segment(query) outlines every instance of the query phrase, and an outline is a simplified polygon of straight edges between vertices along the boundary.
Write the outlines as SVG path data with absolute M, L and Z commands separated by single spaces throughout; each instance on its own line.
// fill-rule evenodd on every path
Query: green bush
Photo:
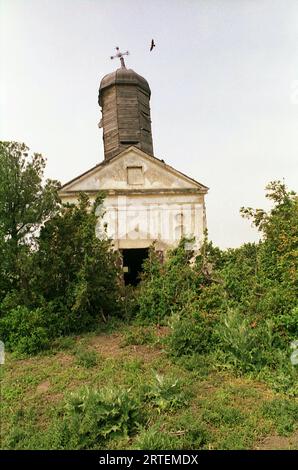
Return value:
M 56 200 L 52 211 L 48 212 L 39 230 L 37 225 L 33 224 L 38 235 L 13 240 L 14 254 L 10 238 L 2 233 L 3 221 L 0 216 L 0 259 L 3 248 L 10 259 L 9 266 L 1 266 L 2 272 L 7 278 L 4 283 L 0 278 L 0 293 L 1 311 L 0 316 L 3 320 L 0 326 L 1 337 L 10 349 L 20 353 L 34 354 L 48 346 L 50 341 L 58 337 L 94 329 L 111 317 L 121 316 L 123 312 L 123 300 L 120 283 L 119 256 L 112 248 L 109 239 L 97 237 L 96 230 L 102 214 L 100 210 L 104 195 L 99 193 L 92 205 L 86 194 L 81 194 L 77 204 L 56 205 Z M 56 187 L 47 187 L 44 196 L 58 198 Z M 23 227 L 20 234 L 31 224 L 20 220 L 16 223 Z M 3 164 L 9 156 L 4 152 L 0 159 Z M 25 159 L 19 168 L 17 177 L 21 176 Z M 42 170 L 39 164 L 43 164 L 41 159 L 34 171 Z M 23 210 L 19 213 L 20 219 L 24 215 Z M 34 196 L 39 201 L 41 193 Z M 24 204 L 26 213 L 28 204 Z M 19 233 L 15 228 L 13 233 Z
M 183 311 L 181 315 L 173 317 L 171 324 L 171 332 L 166 339 L 166 344 L 168 352 L 174 357 L 178 357 L 200 353 L 205 353 L 210 349 L 211 331 L 212 331 L 209 325 L 201 319 L 197 319 L 187 316 L 183 318 Z
M 200 278 L 196 276 L 196 272 L 192 267 L 190 261 L 193 253 L 186 249 L 187 240 L 182 238 L 178 247 L 168 252 L 164 263 L 161 262 L 153 246 L 150 251 L 148 259 L 144 263 L 144 271 L 140 285 L 138 289 L 137 302 L 137 318 L 144 323 L 164 323 L 166 318 L 180 311 L 186 304 L 190 304 L 196 297 L 200 282 Z
M 227 294 L 224 288 L 223 284 L 216 283 L 212 283 L 203 287 L 196 301 L 196 311 L 199 312 L 199 315 L 204 317 L 212 322 L 217 322 L 218 317 L 221 313 L 226 311 L 228 307 L 228 303 Z M 193 315 L 196 316 L 196 314 Z
M 69 334 L 74 331 L 80 331 L 87 329 L 87 325 L 91 326 L 90 317 L 86 314 L 84 321 L 80 321 L 80 316 L 73 312 L 68 310 L 64 304 L 56 299 L 55 302 L 44 303 L 44 306 L 37 308 L 30 308 L 26 306 L 19 305 L 6 312 L 4 316 L 0 319 L 0 337 L 5 342 L 8 349 L 18 354 L 35 354 L 50 347 L 52 343 L 57 342 L 57 338 L 61 339 L 65 335 Z M 93 320 L 93 329 L 96 325 L 95 319 Z
M 218 325 L 216 326 L 214 336 L 217 337 L 220 347 L 227 355 L 232 364 L 237 368 L 244 372 L 252 370 L 259 370 L 264 366 L 274 362 L 274 352 L 273 343 L 274 339 L 272 322 L 264 321 L 259 325 L 236 310 L 230 309 L 222 318 Z
M 281 333 L 285 335 L 287 340 L 292 339 L 298 339 L 298 307 L 295 307 L 290 313 L 286 313 L 282 315 L 277 316 L 274 321 L 277 328 Z
M 141 424 L 143 419 L 139 400 L 128 391 L 115 389 L 92 390 L 87 387 L 77 392 L 71 394 L 66 404 L 63 422 L 58 427 L 54 433 L 52 430 L 53 439 L 51 443 L 51 448 L 64 449 L 100 449 L 104 447 L 109 440 L 121 437 L 127 437 L 136 433 Z
M 49 347 L 49 337 L 46 326 L 45 313 L 42 309 L 29 310 L 26 306 L 18 306 L 10 311 L 7 315 L 0 319 L 0 337 L 5 343 L 8 350 L 11 350 L 19 354 L 34 354 Z
M 151 403 L 152 406 L 156 408 L 160 412 L 167 411 L 171 412 L 184 406 L 187 404 L 186 394 L 183 391 L 181 382 L 177 379 L 174 379 L 170 377 L 165 377 L 161 375 L 156 373 L 154 380 L 152 383 L 145 387 L 144 396 L 145 400 Z

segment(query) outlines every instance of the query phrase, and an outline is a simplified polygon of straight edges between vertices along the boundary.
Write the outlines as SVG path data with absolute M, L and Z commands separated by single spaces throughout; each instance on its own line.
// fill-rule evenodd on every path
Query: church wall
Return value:
M 183 194 L 161 195 L 147 195 L 128 195 L 109 196 L 105 199 L 103 210 L 105 213 L 101 223 L 98 227 L 98 235 L 102 237 L 104 230 L 104 226 L 106 223 L 106 235 L 114 240 L 114 245 L 116 249 L 138 248 L 146 248 L 156 241 L 156 249 L 163 250 L 176 246 L 182 236 L 195 237 L 196 249 L 198 249 L 204 237 L 204 231 L 206 227 L 204 199 L 202 195 L 193 194 L 187 195 Z
M 168 195 L 154 194 L 139 194 L 131 195 L 119 194 L 109 195 L 105 198 L 103 207 L 98 208 L 98 215 L 104 213 L 103 218 L 99 217 L 100 222 L 97 227 L 97 236 L 104 236 L 113 239 L 114 249 L 147 248 L 155 241 L 157 250 L 165 250 L 177 246 L 181 236 L 195 237 L 195 244 L 194 249 L 199 249 L 204 237 L 204 231 L 206 227 L 206 220 L 204 195 L 195 193 L 190 194 L 176 192 Z M 78 197 L 74 194 L 62 197 L 64 202 L 76 202 Z M 96 193 L 90 193 L 90 200 L 94 201 Z

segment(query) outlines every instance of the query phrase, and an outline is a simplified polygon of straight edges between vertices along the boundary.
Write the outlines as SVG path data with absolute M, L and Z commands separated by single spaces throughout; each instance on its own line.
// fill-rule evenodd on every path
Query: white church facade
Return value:
M 99 91 L 99 103 L 102 108 L 102 119 L 100 124 L 103 129 L 103 136 L 105 156 L 104 161 L 64 185 L 59 192 L 63 202 L 75 203 L 80 192 L 86 192 L 93 201 L 99 191 L 103 191 L 105 195 L 103 207 L 98 210 L 104 214 L 98 227 L 98 235 L 111 238 L 114 248 L 122 252 L 125 276 L 129 279 L 135 278 L 149 247 L 154 243 L 161 256 L 170 248 L 176 247 L 182 237 L 194 237 L 194 249 L 198 250 L 203 240 L 206 227 L 205 195 L 209 191 L 207 187 L 182 173 L 154 156 L 151 129 L 150 108 L 149 104 L 151 92 L 147 81 L 132 70 L 126 68 L 122 57 L 120 68 L 102 79 Z

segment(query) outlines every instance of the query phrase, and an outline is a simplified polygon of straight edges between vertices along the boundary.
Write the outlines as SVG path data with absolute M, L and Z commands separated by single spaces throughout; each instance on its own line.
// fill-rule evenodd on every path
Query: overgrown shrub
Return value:
M 275 319 L 275 324 L 277 329 L 283 336 L 287 341 L 291 339 L 298 339 L 298 307 L 294 307 L 291 312 L 282 314 L 283 315 L 278 315 Z
M 86 194 L 81 194 L 77 205 L 65 205 L 51 215 L 41 227 L 39 237 L 34 239 L 34 250 L 27 249 L 26 253 L 18 248 L 18 263 L 21 255 L 27 257 L 21 265 L 22 269 L 18 274 L 21 279 L 19 289 L 8 290 L 2 300 L 0 317 L 4 318 L 0 327 L 1 339 L 7 342 L 8 348 L 22 353 L 33 354 L 47 347 L 50 341 L 58 337 L 94 329 L 114 316 L 121 316 L 123 312 L 123 301 L 120 284 L 118 256 L 111 248 L 110 242 L 106 237 L 98 238 L 96 232 L 98 218 L 97 209 L 102 206 L 103 195 L 99 194 L 92 206 Z
M 243 371 L 257 370 L 268 364 L 274 363 L 273 350 L 274 335 L 273 332 L 273 323 L 267 320 L 259 324 L 255 321 L 246 317 L 237 310 L 230 309 L 221 319 L 215 330 L 214 336 L 217 338 L 221 348 L 227 355 L 228 360 L 232 362 L 235 367 Z
M 187 239 L 182 239 L 178 247 L 172 250 L 168 254 L 163 264 L 152 246 L 150 250 L 148 259 L 144 263 L 144 272 L 142 276 L 142 280 L 138 289 L 137 304 L 137 318 L 144 323 L 164 323 L 165 319 L 178 312 L 187 304 L 189 304 L 196 298 L 199 287 L 200 281 L 190 263 L 193 253 L 187 250 Z
M 183 310 L 180 315 L 177 315 L 172 318 L 171 325 L 171 331 L 166 340 L 167 351 L 174 357 L 180 357 L 186 355 L 192 355 L 198 353 L 205 353 L 210 350 L 211 344 L 211 334 L 212 330 L 209 324 L 201 318 L 194 318 L 189 315 L 183 316 Z
M 24 306 L 19 306 L 9 311 L 7 315 L 0 319 L 0 336 L 8 349 L 20 354 L 34 354 L 48 347 L 49 345 L 49 336 L 47 330 L 47 326 L 45 312 L 40 308 L 31 310 Z
M 93 205 L 86 194 L 80 194 L 78 204 L 64 206 L 60 213 L 45 223 L 38 240 L 38 249 L 34 256 L 34 262 L 36 266 L 34 285 L 43 295 L 45 301 L 66 306 L 72 321 L 71 328 L 81 330 L 89 326 L 91 321 L 98 319 L 104 321 L 108 316 L 120 314 L 122 310 L 119 277 L 119 266 L 117 253 L 112 251 L 110 241 L 105 237 L 98 237 L 96 232 L 100 217 L 98 211 L 103 202 L 103 195 L 99 193 Z

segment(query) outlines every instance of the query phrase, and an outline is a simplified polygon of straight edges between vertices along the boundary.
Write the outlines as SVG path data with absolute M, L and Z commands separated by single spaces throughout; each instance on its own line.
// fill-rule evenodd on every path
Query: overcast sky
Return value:
M 41 152 L 48 160 L 46 176 L 66 182 L 103 160 L 102 130 L 97 127 L 101 115 L 97 100 L 100 78 L 120 65 L 110 60 L 116 46 L 131 52 L 126 65 L 147 78 L 151 88 L 151 113 L 155 156 L 208 186 L 210 190 L 206 200 L 209 237 L 221 247 L 238 246 L 243 242 L 255 240 L 258 233 L 238 214 L 241 206 L 268 207 L 263 190 L 269 181 L 282 178 L 291 189 L 297 190 L 298 166 L 298 0 L 25 0 L 0 0 L 0 60 L 1 74 L 0 97 L 0 139 L 23 141 L 34 151 Z M 156 48 L 149 53 L 151 38 L 155 38 Z

